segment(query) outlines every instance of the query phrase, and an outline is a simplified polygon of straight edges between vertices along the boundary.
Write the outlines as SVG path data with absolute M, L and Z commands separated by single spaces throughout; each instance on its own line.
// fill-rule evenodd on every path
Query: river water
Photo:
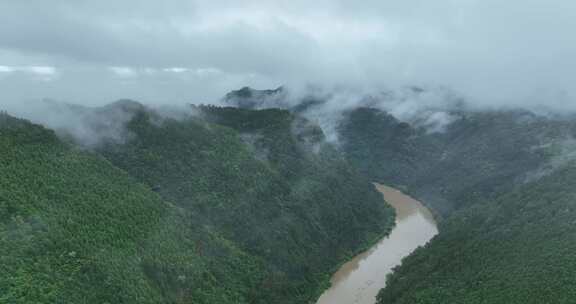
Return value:
M 373 247 L 345 264 L 334 274 L 331 280 L 332 286 L 318 299 L 317 304 L 374 304 L 379 290 L 385 287 L 387 274 L 391 272 L 394 267 L 401 264 L 401 260 L 420 246 L 424 245 L 434 236 L 438 233 L 437 226 L 430 211 L 419 202 L 395 189 L 384 185 L 375 184 L 378 191 L 382 193 L 384 198 L 397 212 L 396 225 L 388 237 L 383 239 Z

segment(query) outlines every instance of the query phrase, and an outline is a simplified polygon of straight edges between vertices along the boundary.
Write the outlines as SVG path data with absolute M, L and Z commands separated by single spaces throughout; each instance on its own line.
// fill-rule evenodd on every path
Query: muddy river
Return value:
M 332 286 L 318 299 L 317 304 L 374 304 L 379 290 L 385 287 L 387 274 L 391 272 L 394 267 L 401 264 L 402 259 L 420 246 L 425 245 L 432 237 L 438 233 L 437 226 L 430 211 L 419 202 L 395 189 L 387 186 L 376 184 L 377 190 L 382 193 L 385 201 L 395 208 L 397 214 L 396 225 L 388 237 L 383 239 L 368 251 L 361 254 L 342 266 L 333 276 L 331 280 Z

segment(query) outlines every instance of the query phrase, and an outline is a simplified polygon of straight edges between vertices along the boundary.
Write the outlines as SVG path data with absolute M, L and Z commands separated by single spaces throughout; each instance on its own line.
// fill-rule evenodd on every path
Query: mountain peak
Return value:
M 129 99 L 121 99 L 119 100 L 114 102 L 103 107 L 104 109 L 109 110 L 118 109 L 122 110 L 126 112 L 136 112 L 142 110 L 146 108 L 143 104 L 137 101 Z
M 237 90 L 233 91 L 227 94 L 224 98 L 225 103 L 232 106 L 236 106 L 241 108 L 254 109 L 260 108 L 272 100 L 276 101 L 282 99 L 286 98 L 286 90 L 281 86 L 275 89 L 259 90 L 247 86 Z

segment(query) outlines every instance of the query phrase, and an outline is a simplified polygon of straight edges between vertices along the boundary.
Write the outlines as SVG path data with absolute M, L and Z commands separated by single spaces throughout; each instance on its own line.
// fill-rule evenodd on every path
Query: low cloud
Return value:
M 447 126 L 458 118 L 458 112 L 464 110 L 476 110 L 480 108 L 470 104 L 462 95 L 446 88 L 438 87 L 421 88 L 415 86 L 374 90 L 366 88 L 362 89 L 351 87 L 334 87 L 309 86 L 305 87 L 282 87 L 275 90 L 257 90 L 246 88 L 232 92 L 223 99 L 222 104 L 258 109 L 271 108 L 290 109 L 318 124 L 324 131 L 329 142 L 337 143 L 339 139 L 337 130 L 342 120 L 348 112 L 359 107 L 367 107 L 379 109 L 389 113 L 401 121 L 406 122 L 417 128 L 422 128 L 431 133 L 442 132 Z
M 61 138 L 70 140 L 86 148 L 90 149 L 99 147 L 103 143 L 121 144 L 130 140 L 133 135 L 127 127 L 127 123 L 132 119 L 137 112 L 143 110 L 153 112 L 151 123 L 161 124 L 167 119 L 184 120 L 196 115 L 194 108 L 186 105 L 172 106 L 161 105 L 147 106 L 131 100 L 120 100 L 101 107 L 89 107 L 50 100 L 30 101 L 26 106 L 16 103 L 7 104 L 0 108 L 1 110 L 6 111 L 11 115 L 26 119 L 54 130 Z
M 0 3 L 0 66 L 54 67 L 58 75 L 24 75 L 0 76 L 1 99 L 22 100 L 45 97 L 87 104 L 102 104 L 121 98 L 170 103 L 215 101 L 232 89 L 248 85 L 260 88 L 271 88 L 283 85 L 293 87 L 311 84 L 323 86 L 345 86 L 377 90 L 387 86 L 445 86 L 464 93 L 472 103 L 487 105 L 549 105 L 563 109 L 576 110 L 574 86 L 576 79 L 576 62 L 572 58 L 576 50 L 576 41 L 569 31 L 576 26 L 576 3 L 563 0 L 550 0 L 544 5 L 541 0 L 508 1 L 442 0 L 433 2 L 418 0 L 369 1 L 355 2 L 338 0 L 292 1 L 169 0 L 160 2 L 139 0 L 114 1 L 40 0 L 5 0 Z
M 14 75 L 23 75 L 34 81 L 52 81 L 58 77 L 58 72 L 56 68 L 49 66 L 10 66 L 0 65 L 0 81 L 4 78 L 10 77 Z

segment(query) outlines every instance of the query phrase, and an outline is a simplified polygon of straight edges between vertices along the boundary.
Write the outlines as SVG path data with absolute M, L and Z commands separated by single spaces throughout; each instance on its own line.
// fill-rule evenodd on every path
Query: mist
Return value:
M 386 87 L 416 86 L 449 88 L 463 94 L 471 104 L 485 106 L 544 106 L 562 110 L 576 110 L 574 86 L 576 79 L 576 63 L 572 57 L 576 50 L 576 39 L 566 33 L 576 25 L 576 3 L 562 0 L 495 1 L 443 0 L 432 3 L 420 0 L 398 1 L 364 1 L 360 3 L 339 0 L 305 1 L 220 1 L 171 0 L 160 3 L 138 0 L 118 1 L 71 1 L 8 0 L 0 2 L 0 17 L 4 21 L 0 33 L 0 104 L 46 98 L 85 105 L 102 105 L 118 99 L 127 98 L 155 104 L 214 103 L 232 89 L 247 86 L 263 89 L 285 86 L 294 88 L 312 85 L 330 88 L 343 86 L 358 90 L 381 90 Z
M 336 129 L 343 114 L 357 106 L 370 106 L 389 112 L 398 119 L 433 132 L 441 132 L 455 119 L 454 110 L 465 108 L 469 110 L 522 108 L 543 114 L 573 112 L 576 108 L 574 85 L 576 81 L 576 62 L 572 57 L 576 50 L 576 39 L 564 33 L 576 25 L 576 4 L 569 1 L 551 0 L 508 1 L 444 0 L 432 3 L 420 0 L 351 2 L 338 0 L 299 1 L 216 1 L 171 0 L 160 3 L 138 0 L 117 1 L 105 0 L 97 2 L 61 0 L 47 2 L 38 0 L 9 0 L 0 2 L 0 17 L 4 21 L 0 33 L 0 108 L 58 130 L 65 130 L 90 146 L 106 138 L 126 138 L 118 127 L 111 127 L 113 135 L 96 133 L 84 123 L 94 120 L 59 107 L 48 109 L 44 99 L 90 107 L 102 106 L 121 99 L 135 100 L 147 105 L 227 104 L 222 99 L 229 91 L 248 86 L 258 89 L 271 89 L 282 86 L 287 95 L 272 101 L 265 98 L 261 107 L 290 108 L 309 98 L 326 101 L 306 110 L 304 116 L 322 126 L 330 142 L 338 142 Z M 120 112 L 114 120 L 121 125 L 127 118 Z
M 53 130 L 63 139 L 70 140 L 84 148 L 91 149 L 99 148 L 103 143 L 118 144 L 125 144 L 134 136 L 128 128 L 128 124 L 139 111 L 147 111 L 150 115 L 151 122 L 157 125 L 161 125 L 167 120 L 184 120 L 198 115 L 197 111 L 191 105 L 159 105 L 155 104 L 145 105 L 136 101 L 124 99 L 113 102 L 103 106 L 85 106 L 47 99 L 36 101 L 28 101 L 25 106 L 19 103 L 4 103 L 1 109 L 10 115 L 25 119 Z

